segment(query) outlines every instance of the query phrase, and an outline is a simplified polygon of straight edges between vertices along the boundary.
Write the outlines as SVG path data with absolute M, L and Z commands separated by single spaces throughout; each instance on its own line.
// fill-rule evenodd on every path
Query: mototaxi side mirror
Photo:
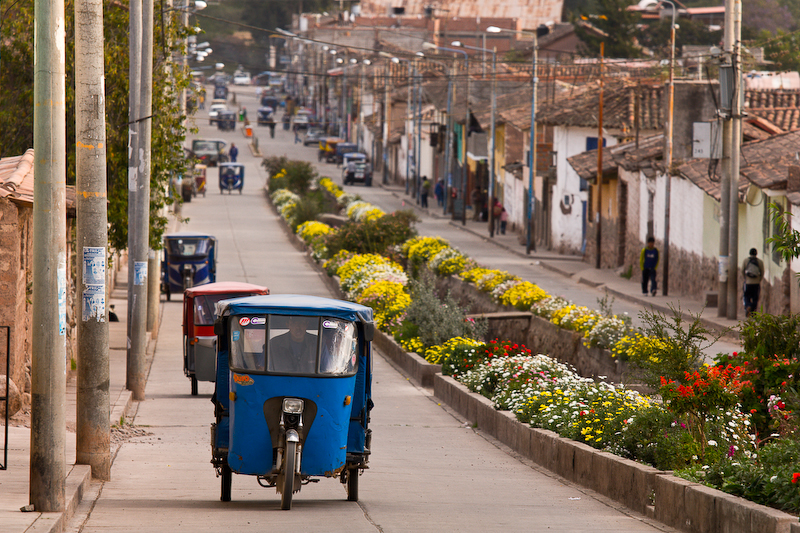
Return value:
M 372 342 L 374 340 L 375 326 L 373 322 L 363 322 L 364 336 L 364 340 L 368 342 Z

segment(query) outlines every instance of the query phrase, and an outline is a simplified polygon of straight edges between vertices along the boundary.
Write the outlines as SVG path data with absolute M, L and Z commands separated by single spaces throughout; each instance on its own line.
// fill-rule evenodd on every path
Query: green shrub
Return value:
M 750 413 L 758 438 L 762 439 L 786 426 L 796 427 L 798 422 L 797 417 L 800 407 L 796 392 L 800 386 L 799 376 L 800 372 L 800 315 L 771 315 L 755 312 L 741 327 L 741 337 L 744 351 L 728 355 L 721 355 L 718 359 L 718 364 L 722 366 L 730 364 L 746 369 L 746 377 L 752 385 L 749 389 L 743 390 L 741 402 L 744 412 Z M 781 411 L 786 415 L 776 416 L 775 410 L 770 411 L 769 400 L 774 395 L 789 406 Z
M 385 254 L 388 248 L 401 244 L 417 234 L 412 225 L 420 219 L 410 210 L 402 210 L 380 217 L 359 222 L 350 221 L 338 229 L 338 231 L 327 236 L 326 245 L 331 257 L 343 249 L 360 254 L 368 253 Z
M 466 319 L 465 312 L 448 293 L 442 300 L 437 296 L 431 274 L 425 276 L 420 280 L 413 280 L 409 283 L 412 300 L 406 311 L 406 323 L 401 330 L 401 336 L 413 335 L 414 330 L 426 349 L 441 344 L 454 337 L 466 337 L 478 339 L 483 338 L 487 329 L 486 321 L 471 321 Z
M 311 185 L 318 177 L 316 172 L 310 163 L 303 161 L 291 160 L 284 156 L 271 156 L 262 160 L 262 166 L 266 169 L 268 176 L 268 190 L 271 192 L 283 188 L 289 189 L 293 192 L 302 196 L 307 193 Z

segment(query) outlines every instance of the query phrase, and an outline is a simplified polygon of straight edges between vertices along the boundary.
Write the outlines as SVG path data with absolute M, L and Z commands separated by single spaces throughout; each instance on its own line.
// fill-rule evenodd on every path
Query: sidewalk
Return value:
M 685 297 L 657 295 L 653 297 L 642 294 L 640 276 L 637 268 L 630 279 L 626 279 L 615 269 L 596 269 L 583 260 L 581 256 L 562 254 L 548 250 L 532 250 L 530 255 L 526 255 L 525 236 L 511 231 L 503 235 L 495 233 L 494 237 L 489 237 L 488 222 L 472 221 L 470 211 L 465 224 L 443 214 L 442 208 L 435 206 L 435 198 L 431 198 L 428 209 L 421 208 L 405 193 L 405 189 L 400 186 L 379 184 L 380 186 L 405 202 L 404 206 L 413 208 L 423 218 L 428 217 L 449 222 L 450 226 L 459 230 L 468 235 L 473 242 L 490 243 L 497 247 L 497 254 L 506 254 L 519 258 L 529 259 L 534 264 L 569 279 L 576 284 L 582 284 L 601 290 L 606 290 L 612 297 L 629 302 L 642 309 L 653 309 L 669 316 L 673 315 L 670 307 L 680 309 L 684 318 L 691 321 L 691 315 L 701 314 L 701 323 L 710 330 L 717 332 L 732 330 L 723 338 L 728 342 L 737 343 L 739 321 L 717 316 L 717 308 L 704 308 L 703 302 Z M 740 319 L 744 320 L 744 312 L 740 309 Z
M 72 371 L 68 378 L 66 393 L 66 469 L 65 511 L 55 513 L 21 512 L 20 508 L 29 504 L 30 458 L 30 428 L 9 426 L 9 449 L 7 470 L 0 470 L 0 533 L 60 533 L 65 528 L 91 481 L 91 474 L 89 465 L 75 465 L 76 441 L 74 430 L 76 423 L 76 374 Z M 111 293 L 108 303 L 120 321 L 109 323 L 109 395 L 111 411 L 110 418 L 111 425 L 119 424 L 121 418 L 137 406 L 132 400 L 132 393 L 126 389 L 127 343 L 127 266 L 123 266 L 116 276 L 115 288 Z M 148 333 L 147 358 L 151 359 L 155 344 Z M 112 455 L 116 452 L 112 437 Z

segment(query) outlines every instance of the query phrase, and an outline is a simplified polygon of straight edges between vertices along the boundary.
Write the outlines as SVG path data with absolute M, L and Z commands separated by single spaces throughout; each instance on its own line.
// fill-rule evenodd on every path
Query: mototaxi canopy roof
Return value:
M 324 316 L 336 318 L 353 322 L 372 323 L 373 317 L 372 308 L 351 302 L 314 296 L 291 294 L 281 294 L 279 295 L 261 295 L 225 300 L 218 304 L 217 317 L 223 317 L 232 315 L 253 314 L 269 314 L 311 316 Z
M 183 293 L 187 296 L 194 296 L 202 294 L 215 294 L 238 293 L 252 293 L 260 290 L 264 295 L 269 294 L 269 290 L 267 287 L 253 284 L 238 282 L 217 282 L 197 286 L 186 289 Z

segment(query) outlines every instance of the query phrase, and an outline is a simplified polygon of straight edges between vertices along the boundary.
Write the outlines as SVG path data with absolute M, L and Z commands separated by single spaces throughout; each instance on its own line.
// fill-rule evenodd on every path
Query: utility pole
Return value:
M 105 481 L 110 480 L 111 457 L 110 448 L 110 422 L 108 324 L 106 317 L 107 209 L 104 71 L 103 0 L 77 0 L 75 4 L 76 144 L 76 205 L 77 217 L 76 232 L 78 317 L 77 326 L 77 399 L 76 454 L 77 464 L 90 464 L 93 478 Z
M 464 160 L 463 164 L 462 187 L 461 196 L 462 194 L 462 226 L 466 226 L 467 189 L 468 173 L 467 152 L 468 138 L 470 123 L 470 77 L 468 57 L 465 52 L 466 95 L 465 108 L 465 123 L 462 135 L 462 139 L 463 143 L 462 152 Z M 474 207 L 476 210 L 479 206 Z
M 528 207 L 528 221 L 526 235 L 526 254 L 530 254 L 531 250 L 536 250 L 533 235 L 534 205 L 534 179 L 537 163 L 537 144 L 536 115 L 538 76 L 538 32 L 534 37 L 533 45 L 532 86 L 531 115 L 531 129 L 529 139 L 529 147 L 530 159 L 526 162 L 529 166 Z
M 128 247 L 128 344 L 126 385 L 133 393 L 134 400 L 143 402 L 145 385 L 146 311 L 149 235 L 150 123 L 152 64 L 152 0 L 133 0 L 130 4 L 130 109 L 129 120 L 131 129 L 129 145 L 129 203 L 128 208 L 129 224 Z
M 391 128 L 390 129 L 391 113 L 389 91 L 389 86 L 390 62 L 386 62 L 384 69 L 384 103 L 382 135 L 382 175 L 384 184 L 388 184 L 388 139 Z
M 415 60 L 415 70 L 417 70 L 418 81 L 417 84 L 417 97 L 416 112 L 417 118 L 416 139 L 414 155 L 415 169 L 415 181 L 416 199 L 417 203 L 421 203 L 421 140 L 422 118 L 422 72 Z
M 490 237 L 494 237 L 496 221 L 493 213 L 494 209 L 494 198 L 496 195 L 494 188 L 496 179 L 495 173 L 496 129 L 495 123 L 496 101 L 496 47 L 492 51 L 492 76 L 491 85 L 491 125 L 490 132 L 491 138 L 489 146 L 490 152 L 490 157 L 489 162 L 490 166 L 489 179 L 489 207 L 488 212 Z M 484 62 L 484 70 L 485 68 L 485 60 Z
M 451 68 L 451 73 L 448 77 L 447 110 L 446 128 L 445 165 L 445 193 L 443 215 L 446 215 L 449 209 L 452 209 L 452 196 L 451 192 L 452 182 L 452 156 L 451 152 L 453 135 L 453 123 L 451 110 L 454 93 L 453 79 L 456 73 L 455 64 L 455 60 Z
M 725 73 L 730 73 L 732 68 L 730 62 L 734 39 L 733 6 L 728 2 L 725 9 L 723 49 L 723 64 L 720 69 L 720 82 L 721 108 L 719 112 L 722 119 L 722 159 L 721 163 L 722 177 L 720 185 L 720 230 L 718 272 L 718 317 L 727 317 L 728 307 L 728 280 L 730 276 L 729 243 L 731 213 L 730 208 L 731 151 L 733 142 L 731 117 L 732 109 L 731 94 L 726 94 L 725 88 L 729 88 L 728 83 L 733 80 L 733 76 L 727 77 Z M 737 299 L 735 294 L 733 300 Z
M 604 101 L 603 84 L 603 78 L 604 42 L 600 42 L 600 75 L 598 122 L 598 144 L 597 148 L 598 152 L 597 167 L 597 202 L 596 225 L 596 268 L 601 269 L 602 231 L 602 197 L 603 157 L 603 105 Z
M 666 144 L 667 151 L 666 158 L 665 211 L 664 255 L 662 283 L 662 295 L 668 296 L 669 282 L 670 226 L 672 159 L 673 161 L 674 103 L 674 71 L 676 19 L 677 11 L 676 5 L 668 0 L 664 0 L 671 4 L 672 8 L 671 41 L 669 76 L 668 111 L 668 124 Z
M 66 386 L 66 294 L 67 288 L 65 178 L 66 174 L 65 61 L 65 17 L 63 0 L 35 0 L 34 91 L 34 160 L 33 247 L 33 289 L 32 322 L 36 333 L 32 335 L 30 500 L 37 512 L 62 512 L 65 505 L 65 452 L 66 430 L 65 408 Z
M 730 156 L 731 175 L 730 173 L 729 241 L 728 248 L 729 264 L 727 312 L 727 319 L 737 320 L 738 288 L 739 288 L 738 273 L 738 187 L 740 167 L 740 158 L 742 139 L 742 115 L 743 101 L 741 49 L 741 30 L 742 8 L 741 0 L 733 0 L 732 4 L 733 10 L 733 39 L 732 58 L 733 76 L 734 80 L 731 119 L 731 128 L 732 142 Z

